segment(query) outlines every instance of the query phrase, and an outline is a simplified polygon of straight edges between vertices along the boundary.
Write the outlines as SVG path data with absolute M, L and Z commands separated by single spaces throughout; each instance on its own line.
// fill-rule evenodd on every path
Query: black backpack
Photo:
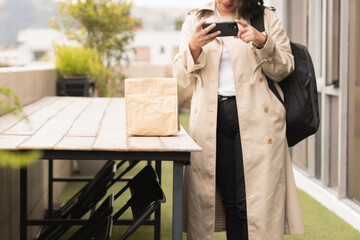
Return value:
M 286 122 L 287 126 L 286 133 L 288 144 L 291 147 L 295 145 L 302 140 L 315 133 L 318 129 L 320 123 L 318 101 L 318 96 L 315 73 L 312 61 L 309 53 L 306 47 L 300 44 L 290 42 L 292 52 L 295 62 L 295 70 L 286 78 L 279 83 L 279 84 L 284 94 L 284 102 L 282 99 L 274 84 L 274 82 L 266 76 L 269 88 L 282 103 L 286 110 Z M 262 32 L 265 30 L 264 25 L 264 14 L 260 14 L 251 19 L 251 25 L 259 31 Z

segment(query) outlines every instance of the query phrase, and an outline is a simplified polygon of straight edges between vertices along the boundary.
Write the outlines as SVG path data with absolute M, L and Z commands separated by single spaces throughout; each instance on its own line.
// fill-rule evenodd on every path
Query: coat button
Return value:
M 264 112 L 267 113 L 268 113 L 269 109 L 266 105 L 264 108 Z
M 197 108 L 195 108 L 194 111 L 195 115 L 197 112 Z
M 195 138 L 192 139 L 197 143 L 197 139 Z
M 263 81 L 263 77 L 260 77 L 259 80 L 260 83 L 264 82 Z
M 272 144 L 273 141 L 272 138 L 268 138 L 267 142 L 269 143 L 267 144 Z

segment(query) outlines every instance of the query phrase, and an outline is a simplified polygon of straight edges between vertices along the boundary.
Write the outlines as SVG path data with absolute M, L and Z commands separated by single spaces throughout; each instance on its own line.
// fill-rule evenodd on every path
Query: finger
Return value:
M 216 32 L 209 34 L 208 33 L 209 38 L 215 38 L 222 33 L 220 32 L 222 31 L 216 31 Z
M 211 38 L 207 40 L 204 42 L 204 46 L 205 45 L 213 41 L 215 38 Z
M 204 45 L 205 45 L 210 42 L 214 40 L 220 33 L 221 35 L 221 31 L 216 31 L 216 32 L 209 34 L 206 35 L 204 39 L 203 37 L 203 41 Z
M 249 37 L 245 37 L 241 40 L 246 43 L 252 42 L 251 41 L 251 39 Z
M 204 45 L 205 45 L 209 42 L 210 42 L 216 38 L 217 37 L 213 35 L 215 34 L 208 34 L 204 36 L 201 41 L 203 46 Z
M 241 36 L 242 40 L 248 39 L 250 41 L 254 40 L 253 39 L 253 37 L 251 33 L 248 32 L 246 33 Z
M 238 32 L 238 36 L 237 34 L 238 38 L 242 38 L 243 35 L 247 33 L 247 29 L 241 28 L 240 28 Z
M 203 31 L 203 34 L 207 34 L 213 29 L 216 27 L 216 24 L 214 23 L 210 25 L 201 31 Z
M 202 26 L 206 21 L 206 19 L 202 18 L 195 26 L 196 31 L 201 31 L 202 30 Z
M 243 33 L 249 31 L 249 27 L 239 27 L 239 32 Z
M 237 19 L 236 20 L 235 19 L 236 23 L 240 24 L 243 28 L 245 28 L 249 26 L 248 24 Z

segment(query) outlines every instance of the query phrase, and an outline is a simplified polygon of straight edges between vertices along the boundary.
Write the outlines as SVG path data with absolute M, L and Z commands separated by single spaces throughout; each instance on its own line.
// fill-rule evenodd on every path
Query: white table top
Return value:
M 100 151 L 133 151 L 185 152 L 192 152 L 201 151 L 201 149 L 182 127 L 177 135 L 166 137 L 143 137 L 127 136 L 125 128 L 125 100 L 122 98 L 96 98 L 74 97 L 45 97 L 37 101 L 24 107 L 24 112 L 27 116 L 28 120 L 10 114 L 0 117 L 0 150 L 26 150 L 30 149 L 47 150 L 69 150 Z

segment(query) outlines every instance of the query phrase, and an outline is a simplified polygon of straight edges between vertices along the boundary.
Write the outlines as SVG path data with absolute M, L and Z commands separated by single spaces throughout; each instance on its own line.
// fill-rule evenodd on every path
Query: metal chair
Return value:
M 95 207 L 96 205 L 105 195 L 109 186 L 113 183 L 114 176 L 116 171 L 116 165 L 114 160 L 109 160 L 101 169 L 89 183 L 83 187 L 80 191 L 71 198 L 67 203 L 54 213 L 51 219 L 78 219 L 82 218 L 85 214 Z M 45 239 L 49 240 L 53 239 L 57 239 L 73 225 L 71 223 L 59 226 L 59 224 L 53 223 L 52 225 L 48 225 L 41 229 L 35 239 L 39 240 L 43 240 Z
M 156 177 L 157 175 L 153 175 L 154 170 L 151 171 L 152 167 L 148 165 L 127 184 L 127 187 L 130 188 L 131 197 L 123 207 L 112 217 L 115 222 L 130 206 L 133 216 L 133 222 L 124 234 L 120 239 L 121 240 L 127 239 L 130 235 L 134 233 L 142 223 L 146 221 L 154 211 L 160 207 L 160 203 L 166 202 L 166 198 L 164 193 Z
M 143 169 L 130 180 L 128 182 L 115 196 L 115 200 L 119 198 L 119 196 L 125 192 L 128 188 L 132 189 L 132 194 L 134 194 L 137 190 L 142 188 L 144 182 L 145 182 L 151 179 L 154 179 L 159 182 L 159 178 L 157 174 L 154 170 L 151 165 L 146 165 Z
M 114 195 L 110 194 L 104 202 L 100 206 L 91 216 L 89 220 L 77 231 L 68 240 L 87 240 L 91 239 L 102 240 L 110 240 L 111 236 L 113 222 L 112 217 L 114 199 Z

